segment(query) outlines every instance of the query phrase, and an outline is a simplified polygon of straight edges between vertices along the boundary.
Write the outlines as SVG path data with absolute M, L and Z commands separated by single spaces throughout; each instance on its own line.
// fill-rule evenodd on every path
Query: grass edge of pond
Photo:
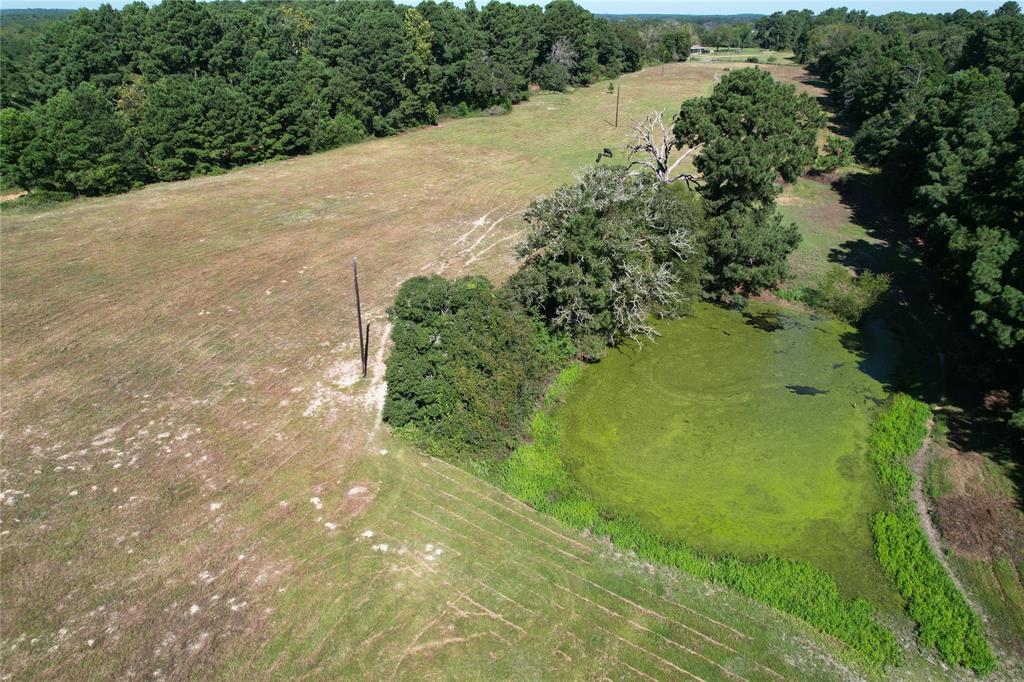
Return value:
M 638 559 L 677 569 L 715 584 L 728 587 L 754 600 L 799 618 L 844 645 L 836 651 L 842 660 L 876 672 L 885 666 L 899 664 L 903 659 L 901 648 L 891 630 L 879 623 L 876 607 L 865 599 L 843 597 L 834 578 L 809 564 L 770 556 L 750 562 L 729 556 L 711 556 L 694 551 L 683 543 L 667 540 L 643 527 L 630 517 L 608 515 L 598 508 L 569 473 L 560 455 L 561 433 L 555 410 L 581 374 L 582 366 L 574 363 L 556 377 L 530 423 L 530 440 L 520 445 L 510 457 L 495 467 L 483 471 L 471 466 L 474 472 L 487 478 L 513 496 L 569 526 L 605 537 L 617 548 L 633 553 Z

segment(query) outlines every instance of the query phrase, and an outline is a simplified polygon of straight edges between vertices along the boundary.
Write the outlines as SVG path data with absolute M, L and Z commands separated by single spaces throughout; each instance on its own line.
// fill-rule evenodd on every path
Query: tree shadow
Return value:
M 821 108 L 829 114 L 828 131 L 834 134 L 851 138 L 857 129 L 847 122 L 842 115 L 842 105 L 831 94 L 831 89 L 827 81 L 816 75 L 810 74 L 798 78 L 801 83 L 819 89 L 822 94 L 816 95 L 815 99 Z
M 903 391 L 923 401 L 943 406 L 947 417 L 949 441 L 960 450 L 983 452 L 1002 465 L 1016 487 L 1018 507 L 1024 508 L 1024 436 L 1007 425 L 1005 407 L 993 407 L 988 399 L 993 387 L 1019 369 L 992 363 L 997 354 L 966 323 L 966 311 L 957 307 L 945 284 L 923 259 L 923 245 L 910 229 L 899 207 L 905 204 L 880 174 L 852 173 L 832 183 L 843 205 L 851 211 L 851 221 L 865 228 L 870 238 L 849 240 L 830 250 L 828 260 L 862 271 L 891 274 L 893 282 L 891 290 L 870 313 L 864 325 L 879 321 L 893 331 L 901 351 L 896 371 L 888 380 L 879 379 L 889 390 Z M 861 359 L 861 368 L 877 379 L 882 375 L 872 363 L 873 350 L 863 334 L 850 334 L 843 338 L 844 345 Z

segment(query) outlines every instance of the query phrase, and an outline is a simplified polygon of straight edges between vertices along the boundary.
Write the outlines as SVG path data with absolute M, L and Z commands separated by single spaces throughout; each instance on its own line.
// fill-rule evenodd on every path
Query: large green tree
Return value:
M 972 69 L 951 74 L 936 93 L 923 104 L 906 137 L 925 161 L 916 182 L 915 198 L 911 212 L 912 222 L 925 236 L 944 276 L 955 282 L 966 281 L 972 291 L 970 312 L 973 323 L 1002 348 L 1024 347 L 1024 230 L 1022 226 L 1021 191 L 1024 186 L 1024 160 L 1021 111 L 1004 89 L 1005 77 L 996 71 L 987 75 Z
M 533 203 L 524 215 L 533 227 L 518 252 L 524 262 L 508 285 L 516 299 L 546 323 L 554 333 L 571 336 L 584 356 L 599 357 L 606 346 L 627 338 L 653 334 L 648 319 L 654 313 L 674 314 L 684 310 L 695 289 L 700 260 L 695 237 L 702 230 L 703 212 L 697 197 L 683 187 L 661 184 L 652 174 L 633 172 L 623 167 L 591 167 L 576 181 Z
M 33 118 L 35 129 L 32 139 L 24 148 L 19 165 L 25 187 L 51 191 L 91 195 L 122 191 L 130 187 L 138 173 L 139 164 L 129 146 L 124 123 L 102 91 L 90 83 L 83 83 L 73 90 L 61 91 L 36 112 Z
M 132 132 L 133 140 L 145 156 L 149 172 L 158 180 L 176 180 L 261 159 L 263 152 L 258 148 L 259 130 L 251 104 L 244 94 L 220 78 L 209 76 L 194 79 L 189 76 L 177 75 L 163 78 L 145 88 L 142 105 Z
M 700 150 L 694 164 L 701 175 L 701 188 L 709 218 L 705 241 L 709 286 L 727 295 L 737 291 L 755 293 L 786 277 L 786 258 L 800 240 L 795 225 L 784 223 L 774 206 L 775 198 L 781 190 L 776 178 L 793 181 L 815 160 L 817 131 L 825 122 L 825 116 L 811 96 L 797 93 L 794 86 L 776 82 L 768 72 L 758 69 L 739 69 L 725 75 L 709 97 L 684 101 L 673 129 L 678 145 Z
M 450 1 L 425 0 L 413 9 L 390 0 L 343 1 L 201 2 L 194 0 L 165 0 L 152 6 L 136 1 L 118 11 L 107 5 L 36 21 L 6 17 L 0 28 L 0 104 L 25 114 L 7 114 L 13 125 L 0 139 L 0 156 L 16 160 L 32 141 L 31 126 L 13 124 L 38 117 L 31 110 L 44 107 L 59 92 L 91 83 L 117 112 L 131 145 L 148 163 L 120 164 L 132 174 L 129 182 L 111 182 L 106 186 L 125 188 L 133 183 L 182 177 L 261 159 L 305 153 L 437 121 L 438 117 L 521 101 L 541 73 L 554 73 L 558 88 L 641 66 L 635 48 L 628 59 L 621 40 L 638 37 L 630 27 L 615 27 L 567 0 L 559 0 L 545 8 L 493 1 L 479 11 L 472 2 L 462 8 Z M 76 187 L 64 177 L 39 175 L 62 170 L 42 160 L 42 142 L 36 141 L 24 181 L 31 187 Z M 8 160 L 3 174 L 11 180 L 28 167 Z M 68 130 L 61 140 L 81 150 L 89 145 Z M 157 101 L 169 111 L 156 112 Z M 180 103 L 167 93 L 180 93 Z

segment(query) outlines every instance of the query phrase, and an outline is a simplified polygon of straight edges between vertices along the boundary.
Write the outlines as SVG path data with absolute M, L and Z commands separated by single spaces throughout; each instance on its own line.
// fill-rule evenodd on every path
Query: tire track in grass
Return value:
M 484 509 L 477 507 L 473 507 L 464 500 L 456 496 L 428 483 L 429 484 L 425 484 L 438 494 L 452 499 L 467 507 L 473 508 L 476 513 L 481 514 L 490 518 L 502 525 L 530 537 L 520 529 L 501 519 Z M 591 564 L 592 562 L 539 538 L 530 538 L 540 543 L 563 555 L 583 564 Z
M 655 682 L 660 682 L 660 680 L 634 667 L 614 656 L 610 656 L 607 652 L 602 652 L 613 660 L 613 665 L 620 665 L 625 668 L 631 673 L 633 674 Z
M 635 602 L 584 577 L 566 570 L 564 567 L 553 564 L 559 570 L 567 572 L 597 589 L 604 592 L 642 612 L 656 619 L 667 621 L 676 626 L 697 634 L 702 637 L 720 644 L 724 644 L 701 631 L 667 617 L 663 613 L 656 612 Z M 750 642 L 751 637 L 740 632 L 734 628 L 683 605 L 661 598 L 666 603 L 676 606 L 726 629 L 734 635 Z M 754 667 L 777 679 L 784 678 L 780 673 L 768 666 L 755 661 L 751 661 Z M 455 512 L 442 506 L 447 513 L 458 516 Z M 648 590 L 642 590 L 653 596 L 658 597 Z M 430 503 L 429 498 L 421 497 L 425 502 Z M 732 651 L 736 651 L 727 645 L 723 645 Z M 482 528 L 476 526 L 479 531 L 484 532 Z M 481 481 L 481 485 L 489 485 Z M 463 517 L 458 517 L 466 521 Z M 513 559 L 513 563 L 518 563 Z
M 658 637 L 666 643 L 673 645 L 690 656 L 700 659 L 709 664 L 720 669 L 729 675 L 738 679 L 745 679 L 730 672 L 725 668 L 709 658 L 669 638 L 659 634 L 640 624 L 626 620 L 634 628 L 644 632 Z M 615 615 L 620 618 L 625 618 L 604 607 L 583 595 L 577 593 L 557 585 L 553 586 L 572 595 L 578 603 L 581 602 L 590 607 L 595 608 L 607 614 Z M 526 575 L 528 575 L 528 567 L 520 562 L 513 560 L 513 563 L 518 567 L 524 569 L 523 576 L 519 576 L 520 580 Z M 511 627 L 513 627 L 525 635 L 526 631 L 522 627 L 512 623 L 506 623 Z M 451 582 L 446 580 L 441 581 L 455 589 Z M 657 654 L 652 654 L 660 660 L 667 660 Z M 499 569 L 485 569 L 490 571 L 493 575 Z M 518 603 L 505 596 L 506 600 Z M 474 601 L 478 606 L 482 606 L 482 604 Z M 459 593 L 463 596 L 468 596 L 463 593 Z M 649 651 L 641 646 L 644 651 Z M 469 573 L 476 573 L 474 570 Z M 485 584 L 484 587 L 491 587 Z M 520 603 L 520 607 L 525 608 Z M 573 612 L 577 612 L 574 607 Z M 563 605 L 562 610 L 566 609 Z M 492 610 L 482 607 L 490 611 Z
M 592 551 L 589 547 L 576 540 L 556 531 L 552 528 L 518 512 L 514 507 L 522 507 L 536 513 L 533 509 L 520 500 L 495 487 L 487 485 L 488 489 L 499 493 L 501 499 L 508 502 L 504 504 L 495 499 L 476 490 L 465 483 L 457 481 L 439 470 L 423 462 L 423 466 L 439 476 L 483 499 L 494 504 L 498 504 L 511 513 L 521 518 L 555 536 L 586 551 Z M 461 473 L 465 473 L 453 465 L 446 463 L 434 457 L 430 457 L 432 462 L 442 463 L 446 466 Z M 481 480 L 474 477 L 475 482 Z
M 642 591 L 657 599 L 677 608 L 684 610 L 728 630 L 738 637 L 748 640 L 752 639 L 749 635 L 745 634 L 726 624 L 683 604 L 670 600 L 663 596 L 641 587 Z
M 644 653 L 658 662 L 673 670 L 699 682 L 707 682 L 707 681 L 691 672 L 686 670 L 639 645 L 624 638 L 596 624 L 593 626 L 598 630 L 603 632 L 610 637 Z
M 689 655 L 699 659 L 717 668 L 730 677 L 745 682 L 749 682 L 747 679 L 730 671 L 719 663 L 690 648 L 649 628 L 609 609 L 580 594 L 558 585 L 554 585 L 555 588 L 571 594 L 574 598 L 581 599 L 588 604 L 597 608 L 607 614 L 623 620 L 635 629 L 659 638 L 667 643 L 680 649 Z M 733 654 L 738 653 L 733 649 L 716 641 L 715 643 L 725 648 Z
M 611 609 L 598 603 L 586 596 L 562 586 L 548 582 L 547 585 L 572 595 L 576 599 L 601 612 L 622 619 L 635 629 L 655 636 L 696 658 L 719 669 L 729 676 L 739 679 L 745 679 L 726 668 L 716 661 L 673 639 L 667 637 Z M 643 614 L 668 623 L 670 627 L 677 627 L 701 638 L 705 643 L 720 647 L 735 656 L 740 655 L 735 649 L 695 629 L 652 611 L 627 599 L 627 603 L 640 610 Z M 546 562 L 551 566 L 567 572 L 572 577 L 622 600 L 621 596 L 584 577 L 563 568 L 552 562 Z M 523 569 L 523 575 L 530 575 L 529 567 L 514 558 L 508 558 L 515 565 Z M 778 676 L 778 673 L 755 661 L 749 661 L 754 667 Z M 449 530 L 441 523 L 431 519 L 433 525 Z
M 581 576 L 576 576 L 583 580 L 589 582 L 594 587 L 605 592 L 619 600 L 624 602 L 636 609 L 647 614 L 659 619 L 670 620 L 665 616 L 639 604 L 619 594 L 593 582 Z M 726 628 L 738 636 L 743 637 L 749 640 L 749 636 L 744 635 L 738 631 L 715 620 L 704 615 L 704 618 Z M 472 506 L 467 504 L 465 501 L 444 491 L 430 485 L 432 489 L 440 494 L 450 497 L 466 504 L 472 508 Z M 523 516 L 505 506 L 505 509 L 511 513 L 514 513 L 518 516 L 522 517 Z M 446 511 L 456 516 L 459 516 L 456 513 L 446 508 Z M 696 630 L 692 630 L 704 637 L 707 635 Z M 678 622 L 677 624 L 688 629 L 693 629 Z M 686 609 L 689 611 L 697 614 L 699 613 L 692 609 Z M 559 569 L 565 571 L 565 567 L 558 566 Z M 475 527 L 483 532 L 483 529 L 478 526 Z M 483 511 L 478 508 L 474 508 L 475 511 Z M 519 529 L 515 529 L 522 534 L 523 531 Z M 424 497 L 423 499 L 429 502 L 430 500 Z M 510 545 L 514 546 L 514 543 L 509 542 Z M 464 517 L 459 517 L 461 519 L 465 521 Z M 543 526 L 546 530 L 550 530 Z M 709 637 L 709 639 L 714 639 Z

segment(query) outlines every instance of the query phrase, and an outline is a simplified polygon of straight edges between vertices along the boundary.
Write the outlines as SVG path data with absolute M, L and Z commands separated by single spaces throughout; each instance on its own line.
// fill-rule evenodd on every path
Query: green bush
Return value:
M 841 167 L 851 164 L 853 160 L 853 143 L 850 139 L 837 136 L 830 135 L 826 141 L 823 152 L 818 157 L 814 166 L 815 170 L 824 173 L 831 172 Z
M 500 464 L 496 482 L 508 492 L 540 511 L 551 515 L 572 528 L 587 529 L 609 538 L 616 547 L 634 553 L 639 559 L 676 568 L 714 583 L 727 586 L 749 597 L 798 617 L 848 645 L 865 661 L 873 665 L 894 664 L 900 660 L 900 651 L 894 636 L 876 621 L 873 606 L 861 599 L 850 600 L 842 597 L 835 581 L 831 576 L 808 564 L 771 557 L 750 562 L 730 557 L 713 558 L 699 553 L 680 543 L 667 540 L 643 527 L 633 518 L 604 515 L 568 472 L 560 456 L 562 434 L 553 408 L 580 374 L 580 366 L 574 365 L 560 375 L 547 395 L 545 406 L 534 415 L 530 427 L 531 442 L 520 445 L 510 457 Z
M 805 300 L 811 306 L 829 313 L 849 323 L 857 323 L 871 307 L 876 304 L 891 286 L 891 276 L 887 274 L 877 274 L 866 271 L 857 276 L 841 265 L 834 264 L 829 267 L 817 288 L 808 291 Z
M 965 666 L 982 675 L 995 668 L 996 660 L 981 633 L 980 622 L 931 550 L 909 499 L 914 481 L 906 462 L 920 446 L 927 434 L 930 411 L 928 406 L 900 393 L 874 421 L 869 444 L 871 458 L 878 468 L 880 476 L 895 504 L 896 511 L 878 513 L 872 521 L 878 560 L 885 573 L 891 577 L 906 600 L 908 613 L 919 626 L 919 641 L 926 646 L 934 646 L 947 662 Z
M 887 409 L 874 420 L 869 441 L 869 456 L 878 468 L 880 477 L 887 490 L 895 501 L 907 500 L 913 486 L 913 479 L 906 462 L 916 452 L 927 434 L 930 411 L 927 405 L 904 394 L 896 394 Z
M 548 60 L 536 69 L 535 78 L 538 85 L 544 90 L 560 92 L 564 92 L 568 89 L 570 82 L 570 74 L 566 67 L 554 61 Z
M 442 456 L 456 457 L 464 453 L 487 456 L 501 456 L 515 445 L 552 368 L 564 358 L 568 350 L 550 338 L 544 329 L 484 278 L 472 277 L 451 281 L 437 276 L 412 278 L 403 284 L 389 313 L 392 322 L 394 347 L 386 368 L 388 390 L 383 413 L 384 419 L 413 441 Z
M 915 513 L 910 508 L 903 508 L 898 513 L 885 512 L 875 515 L 873 527 L 879 562 L 885 572 L 893 578 L 898 588 L 907 600 L 907 612 L 919 624 L 918 637 L 922 645 L 935 647 L 946 661 L 964 666 L 980 674 L 991 672 L 995 668 L 996 660 L 982 634 L 979 620 L 937 560 L 928 545 Z
M 311 145 L 311 149 L 317 151 L 330 149 L 347 144 L 358 142 L 367 137 L 367 132 L 361 121 L 354 116 L 346 112 L 340 112 L 333 118 L 321 122 L 315 131 Z

